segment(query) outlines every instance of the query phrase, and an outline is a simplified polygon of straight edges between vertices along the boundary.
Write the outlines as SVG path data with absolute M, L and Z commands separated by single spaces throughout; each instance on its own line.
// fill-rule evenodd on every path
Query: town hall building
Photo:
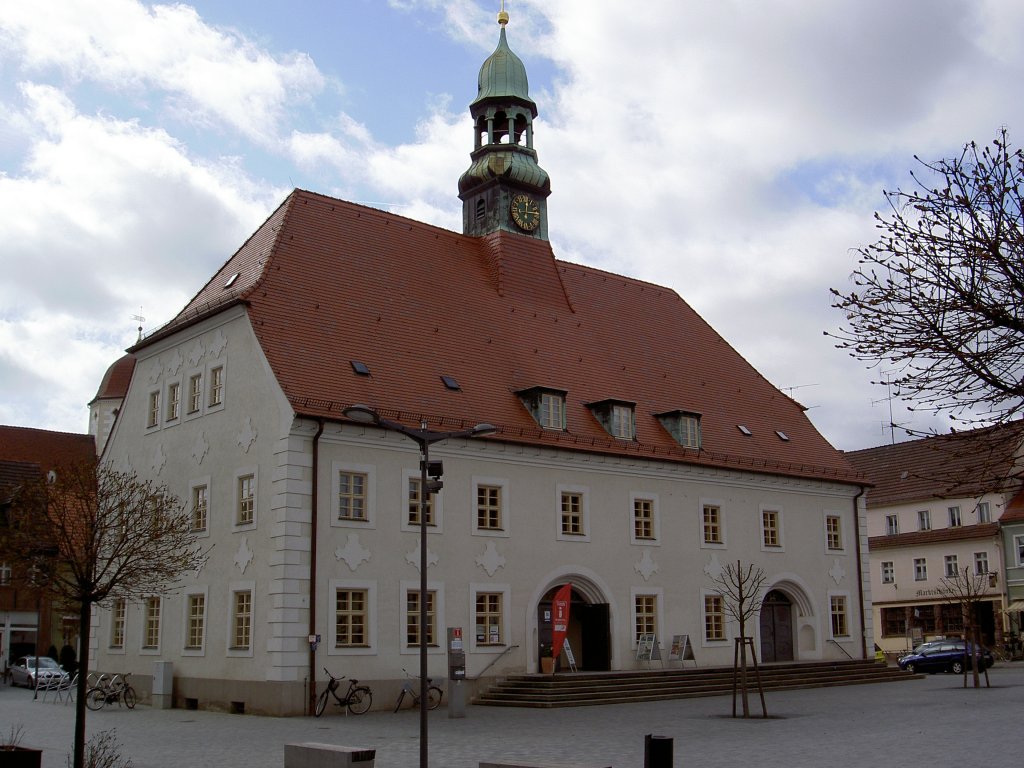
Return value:
M 204 567 L 184 577 L 174 595 L 107 604 L 98 615 L 92 652 L 97 670 L 135 673 L 142 689 L 156 662 L 171 663 L 176 704 L 278 714 L 302 714 L 327 670 L 367 682 L 385 705 L 417 662 L 421 632 L 428 636 L 431 675 L 444 679 L 447 630 L 463 629 L 469 694 L 499 675 L 539 671 L 550 648 L 552 595 L 566 583 L 573 585 L 568 639 L 578 670 L 637 669 L 638 638 L 654 633 L 664 659 L 671 637 L 688 636 L 698 665 L 731 665 L 737 631 L 712 580 L 730 563 L 755 564 L 767 575 L 754 643 L 761 661 L 866 658 L 872 636 L 863 495 L 867 481 L 812 426 L 803 407 L 763 378 L 676 293 L 662 286 L 557 259 L 548 240 L 550 179 L 539 163 L 532 124 L 537 116 L 523 63 L 509 48 L 503 18 L 498 46 L 479 72 L 469 167 L 458 181 L 464 231 L 455 232 L 309 191 L 294 190 L 174 318 L 133 346 L 108 379 L 131 381 L 122 392 L 101 391 L 94 403 L 104 462 L 166 484 L 191 509 L 194 530 L 210 548 Z M 485 422 L 490 434 L 449 438 L 430 447 L 442 485 L 423 507 L 419 446 L 385 423 L 464 433 Z M 358 404 L 384 419 L 368 424 L 351 417 Z M 424 563 L 418 533 L 424 508 L 429 532 Z

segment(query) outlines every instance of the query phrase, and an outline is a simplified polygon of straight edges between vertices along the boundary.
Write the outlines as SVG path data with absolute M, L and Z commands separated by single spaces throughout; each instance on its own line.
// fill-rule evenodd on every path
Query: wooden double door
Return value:
M 761 662 L 794 661 L 793 618 L 793 604 L 785 594 L 777 590 L 772 590 L 765 596 L 760 613 Z

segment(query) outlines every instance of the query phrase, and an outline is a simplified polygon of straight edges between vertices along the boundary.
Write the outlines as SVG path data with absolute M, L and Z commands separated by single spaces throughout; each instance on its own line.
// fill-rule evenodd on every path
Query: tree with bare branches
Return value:
M 112 597 L 134 598 L 171 593 L 182 574 L 200 567 L 205 555 L 191 526 L 191 513 L 164 487 L 139 479 L 134 475 L 92 462 L 63 468 L 22 485 L 12 499 L 3 542 L 10 556 L 31 570 L 48 574 L 47 587 L 56 599 L 78 611 L 80 636 L 80 674 L 78 679 L 73 765 L 77 768 L 84 766 L 86 681 L 89 659 L 92 606 Z
M 989 587 L 989 575 L 975 573 L 967 566 L 957 570 L 955 575 L 945 577 L 940 580 L 939 591 L 945 602 L 960 607 L 963 623 L 963 632 L 965 643 L 965 657 L 963 663 L 963 686 L 967 688 L 967 671 L 969 667 L 972 671 L 974 688 L 980 687 L 981 648 L 979 624 L 977 618 L 977 608 Z M 990 687 L 986 668 L 985 673 L 986 687 Z
M 754 652 L 752 638 L 747 636 L 746 625 L 759 613 L 761 606 L 761 592 L 767 577 L 763 569 L 752 564 L 743 565 L 738 559 L 735 564 L 730 563 L 722 568 L 718 575 L 710 577 L 716 591 L 722 599 L 724 613 L 739 624 L 739 636 L 736 640 L 736 652 L 734 656 L 733 716 L 736 717 L 736 690 L 735 679 L 738 671 L 743 718 L 750 717 L 748 696 L 749 690 L 747 652 L 749 646 L 761 701 L 763 716 L 767 717 L 764 694 L 757 668 L 756 656 Z
M 1011 148 L 1005 127 L 988 147 L 968 142 L 958 157 L 929 162 L 916 158 L 922 172 L 911 172 L 913 187 L 885 193 L 889 206 L 889 214 L 875 213 L 878 241 L 857 249 L 860 261 L 851 278 L 855 289 L 847 293 L 832 288 L 833 306 L 843 312 L 848 324 L 832 336 L 855 358 L 877 365 L 884 363 L 895 368 L 895 394 L 929 411 L 948 413 L 956 426 L 1004 423 L 1021 419 L 1024 409 L 1024 152 Z

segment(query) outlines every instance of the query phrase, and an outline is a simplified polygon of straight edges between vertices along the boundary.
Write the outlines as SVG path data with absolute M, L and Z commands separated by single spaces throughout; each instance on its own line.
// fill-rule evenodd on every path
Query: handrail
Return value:
M 483 674 L 507 654 L 514 649 L 519 648 L 519 645 L 510 645 L 500 654 L 496 657 L 479 672 L 474 676 L 467 678 L 471 680 L 476 680 L 483 676 Z
M 852 656 L 847 652 L 845 648 L 833 639 L 829 637 L 828 642 L 829 642 L 835 645 L 845 654 L 849 660 L 854 660 Z

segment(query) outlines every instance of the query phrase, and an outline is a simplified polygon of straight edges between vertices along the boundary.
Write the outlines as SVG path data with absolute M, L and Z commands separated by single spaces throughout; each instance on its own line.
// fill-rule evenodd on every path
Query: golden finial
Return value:
M 504 0 L 502 0 L 501 9 L 498 14 L 498 23 L 503 27 L 507 24 L 509 20 L 509 16 L 504 7 Z

